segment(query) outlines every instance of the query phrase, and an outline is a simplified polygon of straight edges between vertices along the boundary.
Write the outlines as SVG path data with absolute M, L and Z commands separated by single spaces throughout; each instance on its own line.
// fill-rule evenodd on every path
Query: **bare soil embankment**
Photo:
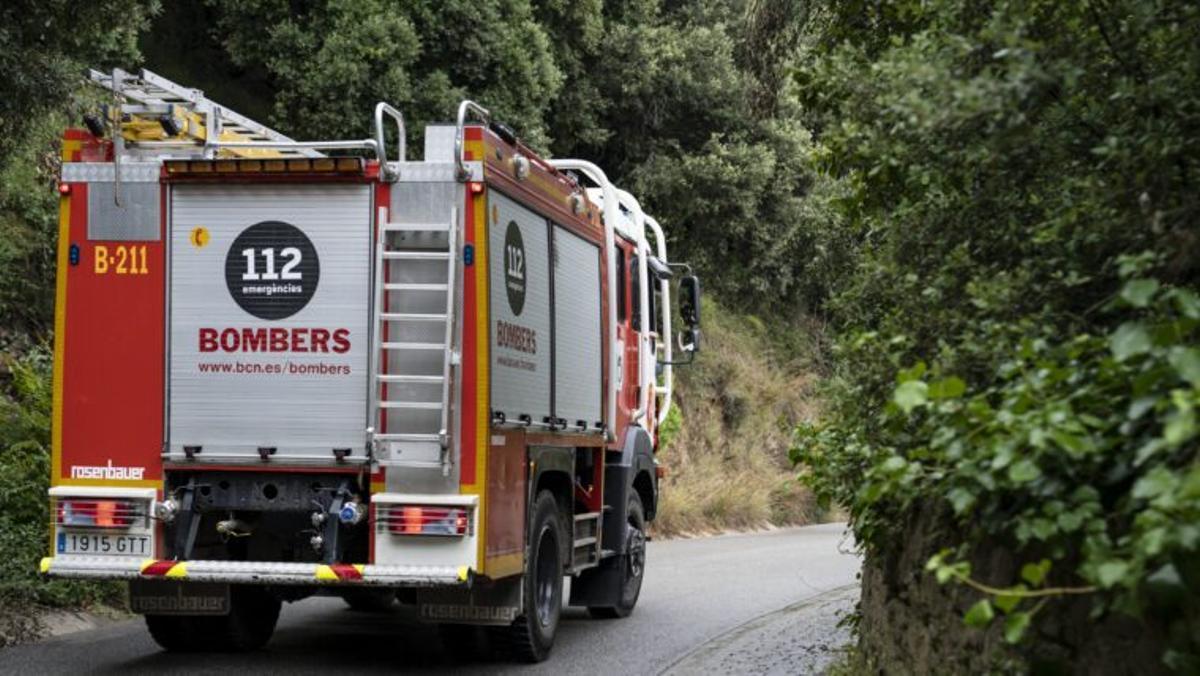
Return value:
M 815 322 L 769 323 L 751 314 L 735 314 L 706 299 L 702 349 L 694 364 L 676 368 L 675 409 L 663 431 L 664 446 L 657 459 L 667 472 L 661 484 L 660 510 L 653 527 L 654 534 L 662 537 L 696 535 L 823 522 L 837 517 L 819 509 L 809 492 L 799 485 L 787 456 L 796 423 L 815 420 L 819 413 L 815 389 L 820 370 L 818 359 L 821 330 Z

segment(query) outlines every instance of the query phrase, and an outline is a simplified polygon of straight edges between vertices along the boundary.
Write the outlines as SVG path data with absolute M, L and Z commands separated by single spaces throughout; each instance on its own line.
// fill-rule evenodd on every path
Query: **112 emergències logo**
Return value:
M 263 221 L 246 228 L 235 239 L 226 255 L 225 266 L 225 280 L 232 298 L 242 309 L 260 319 L 277 320 L 293 316 L 305 307 L 315 294 L 320 278 L 320 266 L 317 252 L 310 239 L 298 227 L 279 221 Z
M 233 240 L 225 257 L 224 275 L 227 288 L 233 300 L 242 310 L 261 320 L 276 321 L 294 316 L 306 307 L 315 295 L 320 279 L 320 264 L 317 250 L 307 235 L 294 225 L 280 221 L 262 221 L 246 228 Z M 260 326 L 200 327 L 198 334 L 199 352 L 253 353 L 262 352 L 313 353 L 346 353 L 351 349 L 350 329 L 336 327 L 266 327 Z

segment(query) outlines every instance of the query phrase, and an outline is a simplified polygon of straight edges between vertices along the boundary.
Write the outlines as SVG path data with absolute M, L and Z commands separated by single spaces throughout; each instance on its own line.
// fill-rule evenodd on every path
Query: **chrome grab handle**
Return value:
M 456 173 L 458 180 L 464 182 L 471 176 L 465 164 L 465 149 L 464 128 L 468 113 L 473 112 L 477 118 L 486 124 L 490 122 L 490 112 L 475 102 L 468 100 L 463 100 L 458 107 L 456 123 L 455 145 L 454 149 L 456 166 Z
M 382 170 L 387 172 L 387 162 L 383 115 L 387 114 L 396 122 L 398 133 L 397 161 L 402 162 L 406 161 L 406 130 L 402 113 L 396 108 L 385 102 L 379 102 L 375 108 L 374 125 L 376 151 Z

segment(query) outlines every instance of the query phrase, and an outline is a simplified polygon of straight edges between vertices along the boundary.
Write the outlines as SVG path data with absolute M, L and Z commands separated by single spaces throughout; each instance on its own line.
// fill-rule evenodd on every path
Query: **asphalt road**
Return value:
M 320 597 L 285 605 L 275 636 L 264 650 L 248 654 L 177 655 L 161 652 L 148 635 L 140 619 L 0 651 L 0 674 L 156 673 L 229 673 L 239 670 L 256 673 L 319 674 L 377 672 L 464 673 L 657 674 L 676 665 L 693 664 L 704 646 L 763 616 L 810 599 L 819 599 L 855 583 L 859 563 L 840 523 L 759 533 L 649 543 L 647 575 L 637 609 L 628 619 L 595 621 L 578 609 L 566 609 L 551 659 L 533 666 L 466 658 L 444 645 L 435 628 L 418 623 L 406 608 L 385 615 L 350 612 L 340 599 Z

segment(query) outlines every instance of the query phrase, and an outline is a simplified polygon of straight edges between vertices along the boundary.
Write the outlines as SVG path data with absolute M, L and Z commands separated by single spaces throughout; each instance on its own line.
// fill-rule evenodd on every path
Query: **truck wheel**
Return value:
M 639 494 L 635 491 L 631 491 L 627 512 L 627 520 L 624 545 L 627 553 L 613 560 L 613 564 L 621 566 L 620 583 L 621 587 L 618 605 L 612 606 L 593 606 L 588 609 L 591 617 L 603 619 L 624 618 L 631 614 L 638 600 L 645 570 L 646 544 L 644 510 Z
M 516 619 L 502 634 L 514 657 L 525 662 L 540 662 L 547 658 L 552 647 L 561 613 L 563 584 L 562 544 L 566 541 L 558 504 L 551 492 L 543 491 L 538 494 L 531 511 L 524 589 L 524 614 Z
M 223 616 L 182 616 L 146 615 L 145 619 L 152 638 L 165 650 L 175 652 L 242 652 L 260 648 L 271 638 L 279 616 L 281 602 L 265 590 L 255 587 L 233 587 L 231 591 L 230 614 Z
M 389 611 L 394 606 L 396 599 L 396 591 L 392 589 L 352 589 L 342 592 L 342 598 L 353 611 L 379 613 Z

